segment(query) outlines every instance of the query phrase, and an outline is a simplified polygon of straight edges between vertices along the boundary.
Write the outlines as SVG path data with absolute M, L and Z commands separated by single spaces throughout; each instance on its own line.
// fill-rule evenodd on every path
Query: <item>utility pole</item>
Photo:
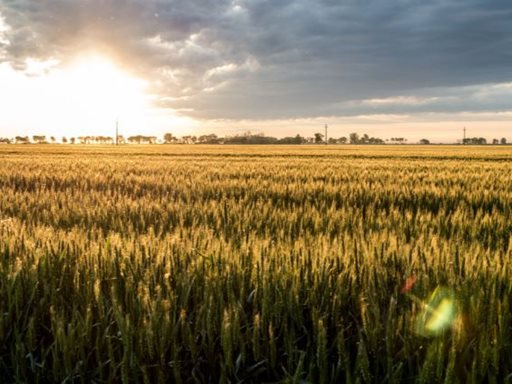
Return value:
M 463 132 L 463 144 L 466 144 L 466 127 L 464 127 Z
M 118 142 L 119 137 L 118 126 L 118 119 L 116 119 L 116 130 L 115 143 L 116 147 L 119 143 Z
M 325 124 L 325 143 L 327 146 L 328 142 L 328 126 L 329 125 Z

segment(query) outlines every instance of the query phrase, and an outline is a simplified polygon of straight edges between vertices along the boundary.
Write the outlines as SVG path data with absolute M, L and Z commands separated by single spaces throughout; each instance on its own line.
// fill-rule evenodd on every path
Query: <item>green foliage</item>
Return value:
M 327 383 L 350 382 L 499 382 L 512 374 L 511 312 L 512 200 L 511 152 L 505 147 L 480 148 L 446 147 L 356 147 L 349 149 L 289 147 L 280 146 L 238 148 L 191 146 L 146 147 L 6 146 L 0 149 L 0 376 L 2 382 L 135 382 L 156 383 L 251 382 Z M 410 293 L 423 300 L 440 284 L 455 292 L 461 311 L 453 330 L 431 339 L 415 334 L 415 315 L 421 312 L 421 303 L 411 300 L 399 290 L 409 275 L 418 278 Z

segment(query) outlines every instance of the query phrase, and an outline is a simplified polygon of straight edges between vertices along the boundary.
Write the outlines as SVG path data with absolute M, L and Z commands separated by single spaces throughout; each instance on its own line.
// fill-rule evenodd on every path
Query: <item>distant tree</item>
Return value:
M 278 140 L 277 141 L 278 144 L 304 144 L 306 141 L 306 139 L 298 134 L 294 137 L 285 137 Z
M 71 137 L 69 141 L 70 141 L 71 144 L 75 144 L 76 139 L 74 138 L 76 137 Z
M 0 143 L 9 144 L 11 143 L 11 140 L 7 138 L 0 138 Z
M 144 136 L 140 135 L 134 135 L 136 136 L 132 136 L 128 137 L 128 142 L 132 143 L 141 144 L 145 141 L 144 138 L 145 140 Z
M 96 136 L 92 138 L 93 141 L 100 144 L 111 144 L 115 141 L 114 140 L 112 137 L 108 136 Z
M 372 144 L 385 144 L 384 140 L 383 140 L 379 138 L 374 137 L 370 137 L 369 139 L 369 143 Z
M 62 143 L 66 144 L 68 141 L 68 140 L 64 135 L 61 140 L 62 142 Z
M 492 144 L 494 145 L 498 145 L 500 142 L 498 139 L 494 138 Z
M 504 137 L 502 137 L 500 141 L 500 142 L 502 145 L 506 145 L 507 143 L 507 139 Z
M 294 144 L 305 144 L 307 141 L 308 140 L 304 137 L 303 137 L 299 134 L 297 134 L 294 138 Z
M 23 136 L 25 137 L 20 136 L 16 136 L 15 138 L 15 142 L 18 144 L 26 144 L 30 143 L 30 140 L 28 136 Z
M 154 144 L 157 142 L 157 138 L 158 137 L 154 136 L 134 135 L 136 136 L 131 136 L 127 139 L 129 143 L 144 144 Z
M 486 139 L 482 137 L 478 138 L 479 137 L 475 137 L 471 138 L 467 138 L 463 140 L 463 144 L 478 145 L 483 145 L 487 144 L 487 143 Z
M 324 141 L 323 139 L 324 135 L 320 133 L 319 133 L 315 133 L 314 136 L 314 142 L 318 144 L 319 143 L 325 142 Z
M 250 144 L 257 145 L 270 144 L 274 144 L 278 143 L 278 139 L 274 137 L 265 136 L 265 135 L 261 133 L 257 134 L 253 134 L 249 133 L 245 133 L 241 135 L 237 135 L 230 137 L 224 138 L 224 144 Z
M 50 140 L 53 144 L 56 142 L 56 138 L 53 136 L 52 137 L 51 135 Z
M 118 135 L 117 140 L 118 138 L 118 144 L 126 144 L 126 141 L 123 135 Z
M 421 143 L 419 144 L 426 145 L 430 144 L 430 141 L 427 139 L 422 139 L 418 142 Z
M 375 137 L 371 137 L 367 134 L 366 133 L 361 136 L 358 135 L 360 134 L 354 133 L 350 133 L 348 140 L 346 137 L 342 137 L 337 141 L 343 144 L 350 142 L 350 144 L 385 144 L 385 140 Z
M 358 144 L 360 142 L 359 135 L 356 133 L 350 133 L 349 137 L 350 143 L 351 144 Z
M 222 142 L 223 141 L 219 138 L 218 138 L 216 134 L 210 134 L 208 135 L 202 135 L 198 137 L 198 143 L 205 144 L 218 144 Z
M 337 144 L 338 142 L 338 140 L 332 137 L 331 136 L 328 140 L 328 143 L 331 144 Z
M 164 142 L 167 144 L 169 144 L 175 141 L 175 139 L 173 135 L 171 134 L 173 133 L 165 133 L 163 137 L 164 138 Z
M 35 135 L 33 136 L 32 137 L 33 141 L 39 144 L 46 143 L 46 136 L 44 135 Z

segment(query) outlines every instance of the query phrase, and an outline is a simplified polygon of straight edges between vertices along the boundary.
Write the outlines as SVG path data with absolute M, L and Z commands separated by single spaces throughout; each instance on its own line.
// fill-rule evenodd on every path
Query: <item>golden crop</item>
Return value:
M 317 146 L 129 146 L 125 147 L 65 146 L 11 146 L 0 146 L 0 376 L 3 382 L 178 382 L 311 382 L 500 382 L 512 374 L 511 262 L 512 252 L 512 150 L 507 147 Z M 415 331 L 428 297 L 438 285 L 453 292 L 457 313 L 449 329 L 431 337 Z M 408 277 L 416 278 L 407 293 L 402 288 Z M 446 324 L 442 315 L 435 312 L 438 324 Z M 446 299 L 443 306 L 455 309 Z

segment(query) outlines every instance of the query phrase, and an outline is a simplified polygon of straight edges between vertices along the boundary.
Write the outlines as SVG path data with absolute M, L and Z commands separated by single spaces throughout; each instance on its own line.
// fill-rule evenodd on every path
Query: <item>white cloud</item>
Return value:
M 60 61 L 55 59 L 43 60 L 39 60 L 31 58 L 27 58 L 25 61 L 25 67 L 24 74 L 28 76 L 41 76 L 48 73 L 53 69 L 57 68 L 60 62 Z

